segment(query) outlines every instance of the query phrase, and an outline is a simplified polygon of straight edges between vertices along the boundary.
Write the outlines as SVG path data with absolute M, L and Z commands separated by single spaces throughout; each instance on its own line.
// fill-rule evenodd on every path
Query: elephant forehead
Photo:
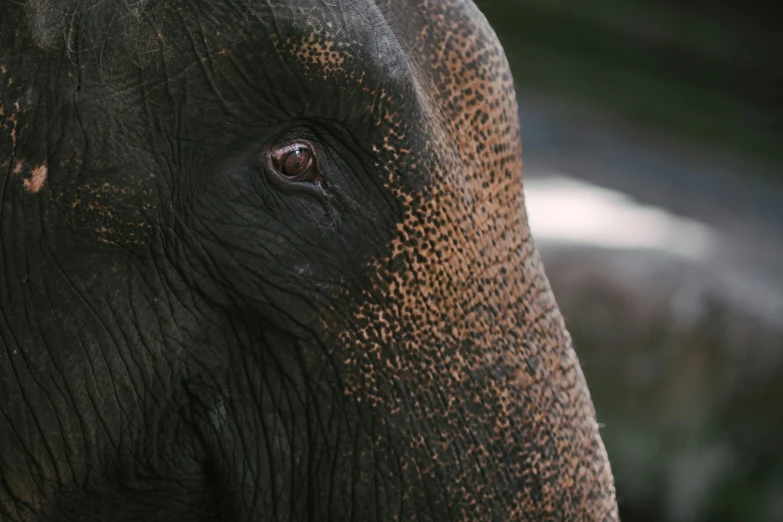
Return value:
M 225 102 L 226 92 L 246 90 L 240 101 L 245 105 L 259 104 L 258 119 L 286 106 L 276 120 L 291 116 L 302 106 L 329 106 L 336 91 L 345 98 L 355 92 L 356 112 L 377 109 L 379 121 L 393 111 L 412 121 L 419 119 L 421 106 L 427 106 L 429 118 L 450 109 L 449 117 L 461 117 L 459 100 L 476 100 L 478 91 L 487 85 L 470 85 L 471 66 L 479 56 L 477 42 L 490 43 L 489 47 L 499 47 L 473 4 L 463 0 L 428 2 L 417 0 L 348 0 L 342 1 L 302 0 L 278 2 L 255 0 L 228 0 L 193 2 L 186 5 L 177 1 L 151 2 L 145 0 L 97 2 L 90 0 L 29 0 L 25 5 L 33 39 L 41 48 L 78 55 L 80 81 L 102 84 L 103 94 L 95 93 L 115 106 L 120 97 L 127 97 L 126 106 L 139 106 L 138 97 L 128 95 L 141 89 L 149 100 L 157 89 L 173 95 L 191 88 L 194 79 L 222 91 L 212 98 Z M 445 78 L 464 78 L 443 89 Z M 276 91 L 283 91 L 288 100 L 271 95 Z M 289 64 L 278 62 L 281 54 Z M 371 100 L 362 104 L 362 95 Z
M 192 50 L 201 55 L 200 43 L 213 44 L 226 55 L 243 43 L 251 43 L 256 52 L 273 44 L 278 47 L 283 43 L 296 48 L 298 58 L 334 70 L 338 70 L 346 57 L 361 50 L 363 66 L 391 78 L 405 76 L 404 58 L 392 29 L 374 0 L 358 0 L 327 2 L 320 0 L 289 0 L 278 2 L 263 0 L 198 0 L 186 3 L 175 0 L 152 2 L 148 0 L 113 0 L 102 2 L 91 0 L 27 0 L 24 5 L 29 28 L 35 43 L 42 49 L 74 52 L 94 50 L 95 45 L 101 46 L 101 62 L 110 62 L 114 51 L 136 54 L 132 59 L 137 65 L 147 60 L 169 60 L 179 51 Z M 250 53 L 246 57 L 255 58 L 257 54 Z
M 449 50 L 466 44 L 474 27 L 474 16 L 465 17 L 463 11 L 472 9 L 472 2 L 461 0 L 426 2 L 419 0 L 343 0 L 332 2 L 320 0 L 295 0 L 280 2 L 261 0 L 203 0 L 185 4 L 176 0 L 153 2 L 148 0 L 96 2 L 92 0 L 28 0 L 25 4 L 26 18 L 34 41 L 39 47 L 52 51 L 82 54 L 79 58 L 81 69 L 98 67 L 102 81 L 126 75 L 135 67 L 164 61 L 169 81 L 176 79 L 177 72 L 199 66 L 198 62 L 219 62 L 222 57 L 246 64 L 252 69 L 264 68 L 265 79 L 273 81 L 287 72 L 273 63 L 258 61 L 273 50 L 287 50 L 317 77 L 337 79 L 335 73 L 346 72 L 353 80 L 382 85 L 389 93 L 398 85 L 409 87 L 415 72 L 410 65 L 446 60 Z M 430 30 L 437 26 L 453 25 L 454 20 L 447 20 L 449 14 L 460 16 L 463 33 Z

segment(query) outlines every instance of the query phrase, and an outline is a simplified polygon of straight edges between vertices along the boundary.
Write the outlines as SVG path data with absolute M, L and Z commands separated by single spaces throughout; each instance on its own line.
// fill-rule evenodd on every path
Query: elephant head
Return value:
M 483 16 L 469 0 L 26 0 L 0 6 L 0 451 L 0 519 L 10 520 L 617 520 L 613 480 L 585 381 L 529 231 L 523 203 L 520 137 L 512 79 L 502 49 Z

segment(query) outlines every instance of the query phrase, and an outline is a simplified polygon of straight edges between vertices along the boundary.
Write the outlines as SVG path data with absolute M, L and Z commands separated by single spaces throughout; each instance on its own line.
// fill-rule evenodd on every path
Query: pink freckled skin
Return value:
M 36 194 L 42 189 L 48 174 L 48 168 L 45 164 L 41 164 L 33 170 L 30 178 L 24 180 L 24 186 L 29 193 Z

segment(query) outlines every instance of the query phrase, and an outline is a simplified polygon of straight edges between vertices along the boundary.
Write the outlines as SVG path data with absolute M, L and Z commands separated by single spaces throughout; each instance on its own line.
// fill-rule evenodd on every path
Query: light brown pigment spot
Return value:
M 306 22 L 310 29 L 306 35 L 296 38 L 287 37 L 283 43 L 277 35 L 273 35 L 272 39 L 278 51 L 284 52 L 293 56 L 308 69 L 308 73 L 319 76 L 324 79 L 340 74 L 347 75 L 347 63 L 355 59 L 355 54 L 350 51 L 363 46 L 361 42 L 346 39 L 332 33 L 333 23 L 328 21 L 324 24 L 310 17 Z
M 16 145 L 17 129 L 17 125 L 18 121 L 16 115 L 14 114 L 7 118 L 5 124 L 8 125 L 10 124 L 11 128 L 10 137 L 11 137 L 12 145 L 14 146 Z
M 30 177 L 24 180 L 24 185 L 27 191 L 32 194 L 38 193 L 43 187 L 47 178 L 48 172 L 48 168 L 45 164 L 41 164 L 33 170 Z
M 16 175 L 21 174 L 23 166 L 23 162 L 21 160 L 17 160 L 14 167 L 11 173 Z
M 337 43 L 325 37 L 318 33 L 314 33 L 307 37 L 303 37 L 300 42 L 290 42 L 292 54 L 302 63 L 306 66 L 317 68 L 324 79 L 343 70 L 344 63 L 354 57 L 346 49 L 347 45 L 343 42 Z

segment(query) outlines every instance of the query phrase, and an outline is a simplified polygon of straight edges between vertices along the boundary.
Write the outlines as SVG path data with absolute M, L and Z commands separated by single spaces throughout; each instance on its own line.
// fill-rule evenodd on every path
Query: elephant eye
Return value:
M 273 150 L 271 156 L 274 167 L 280 175 L 290 180 L 299 181 L 311 181 L 316 177 L 317 171 L 317 167 L 313 150 L 309 144 L 304 142 L 297 142 Z

